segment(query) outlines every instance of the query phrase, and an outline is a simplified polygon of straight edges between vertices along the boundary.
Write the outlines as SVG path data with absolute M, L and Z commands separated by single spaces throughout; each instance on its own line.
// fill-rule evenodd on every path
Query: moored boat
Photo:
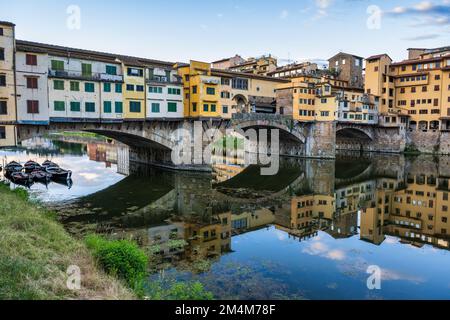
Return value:
M 20 172 L 23 170 L 23 166 L 17 162 L 13 161 L 9 163 L 5 166 L 5 171 L 9 173 Z
M 34 161 L 28 161 L 24 166 L 26 174 L 27 173 L 32 173 L 34 171 L 38 170 L 42 170 L 42 166 L 38 163 Z
M 69 170 L 65 170 L 59 167 L 47 167 L 45 170 L 47 173 L 52 175 L 52 180 L 68 180 L 71 178 L 72 174 L 73 173 Z
M 33 180 L 33 181 L 42 183 L 47 184 L 51 181 L 52 175 L 44 171 L 40 170 L 36 170 L 32 172 L 31 171 L 30 175 Z
M 42 163 L 42 168 L 45 169 L 49 168 L 50 167 L 58 167 L 60 166 L 55 163 L 49 160 L 46 160 L 46 161 Z
M 15 184 L 29 187 L 30 186 L 33 184 L 33 180 L 29 174 L 21 172 L 12 172 L 8 177 L 9 180 Z

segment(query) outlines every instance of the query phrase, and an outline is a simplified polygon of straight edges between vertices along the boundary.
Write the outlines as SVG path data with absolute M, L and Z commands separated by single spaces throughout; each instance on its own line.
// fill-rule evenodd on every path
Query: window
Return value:
M 52 60 L 51 63 L 51 69 L 54 71 L 64 71 L 64 61 L 56 60 Z
M 0 48 L 0 61 L 4 61 L 5 59 L 5 50 L 4 48 Z
M 107 65 L 106 68 L 106 74 L 111 75 L 117 75 L 117 67 L 115 66 Z
M 2 74 L 1 76 L 0 74 L 0 87 L 5 87 L 6 85 L 6 75 Z
M 70 102 L 70 111 L 73 112 L 80 112 L 81 110 L 81 103 L 79 102 Z
M 130 112 L 135 113 L 140 113 L 141 111 L 141 102 L 137 101 L 130 101 Z
M 136 91 L 139 92 L 144 92 L 144 86 L 142 85 L 136 85 Z
M 115 92 L 118 93 L 122 93 L 122 84 L 115 84 Z
M 119 114 L 123 113 L 123 103 L 121 102 L 115 102 L 115 113 L 119 113 Z
M 76 81 L 71 81 L 70 84 L 70 90 L 72 91 L 76 91 L 76 92 L 80 91 L 80 83 Z
M 158 87 L 150 86 L 149 89 L 149 93 L 163 94 L 162 93 L 163 89 L 162 87 Z
M 173 102 L 169 102 L 168 105 L 168 112 L 173 112 L 171 113 L 177 112 L 177 103 Z
M 215 95 L 215 88 L 208 87 L 207 90 L 207 94 L 210 95 Z
M 54 90 L 64 90 L 64 81 L 60 80 L 54 80 Z
M 423 87 L 422 88 L 422 92 L 427 92 L 427 87 L 425 86 Z
M 0 126 L 0 139 L 6 139 L 6 128 L 4 126 Z
M 222 109 L 223 114 L 228 114 L 228 106 L 224 105 L 223 104 Z
M 88 112 L 92 113 L 95 112 L 95 103 L 93 102 L 86 102 L 85 105 L 85 111 Z
M 38 114 L 39 112 L 39 101 L 33 100 L 28 100 L 27 103 L 27 113 L 30 114 Z
M 133 68 L 127 68 L 127 75 L 129 76 L 142 77 L 143 75 L 143 69 Z
M 89 64 L 82 63 L 82 76 L 87 77 L 93 76 L 92 75 L 92 66 L 93 65 Z
M 4 29 L 2 28 L 0 28 L 0 36 L 3 36 L 4 34 Z
M 208 104 L 204 104 L 203 107 L 203 111 L 205 112 L 209 112 L 209 105 Z
M 127 91 L 135 91 L 135 89 L 134 85 L 130 84 L 128 84 L 126 85 Z
M 197 94 L 197 86 L 193 86 L 192 88 L 192 92 L 193 94 Z
M 95 90 L 94 83 L 85 83 L 85 92 L 87 92 L 91 93 L 95 92 Z
M 32 54 L 26 54 L 26 65 L 35 66 L 37 65 L 37 56 Z
M 197 112 L 197 103 L 192 103 L 192 110 L 193 112 Z
M 181 89 L 175 88 L 168 88 L 168 94 L 175 95 L 181 95 Z
M 104 113 L 112 113 L 112 102 L 110 101 L 104 101 L 103 108 L 104 106 Z
M 65 102 L 63 101 L 54 101 L 54 111 L 65 111 Z
M 439 91 L 440 90 L 440 86 L 439 85 L 435 85 L 434 90 L 435 91 Z
M 0 115 L 7 115 L 7 101 L 3 101 L 5 100 L 1 101 L 0 99 Z
M 38 89 L 38 78 L 32 77 L 28 77 L 26 78 L 27 80 L 27 88 L 30 89 Z
M 244 90 L 248 90 L 248 79 L 237 78 L 233 78 L 235 79 L 232 79 L 232 88 L 237 89 Z
M 160 113 L 160 104 L 158 103 L 152 103 L 151 107 L 152 113 Z
M 216 112 L 216 105 L 215 104 L 211 104 L 211 112 Z
M 104 92 L 111 92 L 111 83 L 104 83 Z

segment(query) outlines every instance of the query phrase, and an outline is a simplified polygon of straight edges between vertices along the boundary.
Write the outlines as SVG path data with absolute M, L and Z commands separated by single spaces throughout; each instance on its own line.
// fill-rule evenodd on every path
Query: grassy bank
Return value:
M 71 237 L 49 212 L 28 201 L 26 191 L 10 191 L 8 187 L 0 182 L 0 299 L 134 299 L 135 295 L 128 290 L 123 283 L 100 270 L 84 243 Z M 73 264 L 81 268 L 81 290 L 75 291 L 68 290 L 66 283 L 67 279 L 66 269 Z

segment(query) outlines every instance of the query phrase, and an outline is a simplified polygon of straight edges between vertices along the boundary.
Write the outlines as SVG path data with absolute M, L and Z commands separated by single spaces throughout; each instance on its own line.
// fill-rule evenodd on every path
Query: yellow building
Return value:
M 0 147 L 9 146 L 14 146 L 16 143 L 16 130 L 14 125 L 17 121 L 17 109 L 15 77 L 15 72 L 14 68 L 15 62 L 15 25 L 7 22 L 0 22 Z
M 183 80 L 184 92 L 184 111 L 185 117 L 202 118 L 218 118 L 221 116 L 220 93 L 220 78 L 211 75 L 211 67 L 209 63 L 195 61 L 191 61 L 190 64 L 179 64 L 175 66 Z
M 409 117 L 409 129 L 414 130 L 448 130 L 450 126 L 450 99 L 449 88 L 450 60 L 448 56 L 450 52 L 450 47 L 416 51 L 409 59 L 395 64 L 386 54 L 369 57 L 366 61 L 366 82 L 365 89 L 367 93 L 371 93 L 380 97 L 380 107 L 384 124 L 389 125 L 395 124 L 406 125 Z
M 145 65 L 137 62 L 128 61 L 124 60 L 122 66 L 124 73 L 123 104 L 124 104 L 124 120 L 144 120 L 146 116 L 146 90 L 145 69 Z

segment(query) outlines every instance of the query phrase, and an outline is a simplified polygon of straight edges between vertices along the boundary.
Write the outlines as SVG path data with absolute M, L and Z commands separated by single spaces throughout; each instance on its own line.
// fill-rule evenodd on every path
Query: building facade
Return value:
M 346 81 L 350 87 L 362 88 L 364 87 L 363 68 L 363 64 L 364 58 L 354 55 L 341 52 L 329 59 L 329 69 L 335 72 L 338 80 Z

